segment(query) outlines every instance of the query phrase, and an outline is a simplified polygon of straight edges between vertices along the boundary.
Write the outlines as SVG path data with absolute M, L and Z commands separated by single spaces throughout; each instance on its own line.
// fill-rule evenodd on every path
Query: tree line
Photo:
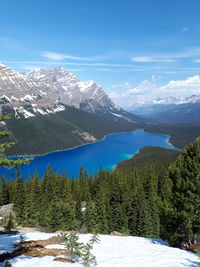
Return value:
M 175 244 L 182 242 L 192 243 L 199 242 L 200 236 L 200 137 L 195 143 L 185 148 L 179 157 L 174 161 L 166 166 L 159 163 L 159 166 L 155 164 L 134 170 L 130 170 L 129 166 L 127 170 L 123 164 L 123 169 L 114 171 L 104 171 L 100 169 L 96 175 L 90 176 L 81 166 L 79 176 L 75 179 L 70 179 L 65 175 L 61 175 L 53 172 L 50 165 L 42 178 L 36 174 L 25 182 L 19 173 L 16 180 L 6 180 L 2 175 L 0 189 L 0 205 L 14 203 L 14 207 L 17 217 L 17 221 L 23 225 L 30 225 L 53 231 L 60 230 L 77 230 L 86 232 L 107 234 L 116 231 L 126 234 L 148 237 L 162 238 L 170 241 Z

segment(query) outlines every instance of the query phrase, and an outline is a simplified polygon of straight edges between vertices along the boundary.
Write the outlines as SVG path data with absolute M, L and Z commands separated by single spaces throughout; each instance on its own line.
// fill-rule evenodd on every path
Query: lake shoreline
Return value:
M 55 172 L 67 174 L 69 178 L 78 177 L 79 167 L 84 165 L 84 169 L 90 174 L 96 174 L 101 166 L 105 170 L 111 170 L 115 169 L 116 165 L 122 161 L 133 157 L 139 152 L 141 148 L 148 146 L 162 147 L 174 150 L 179 150 L 169 142 L 170 135 L 150 133 L 141 128 L 139 129 L 135 129 L 131 131 L 112 133 L 106 135 L 100 140 L 72 148 L 48 153 L 44 155 L 25 157 L 28 158 L 35 158 L 30 164 L 21 166 L 21 172 L 25 179 L 32 176 L 36 171 L 41 178 L 45 173 L 49 165 L 52 169 Z M 5 170 L 3 173 L 8 177 L 12 174 Z M 22 158 L 18 156 L 10 159 L 17 159 Z
M 84 144 L 74 146 L 69 148 L 63 149 L 58 149 L 53 151 L 47 152 L 40 154 L 34 154 L 26 155 L 28 154 L 20 155 L 9 155 L 9 159 L 10 158 L 26 157 L 24 158 L 38 157 L 48 155 L 54 153 L 65 151 L 76 149 L 76 148 L 84 146 L 91 144 L 96 143 L 103 141 L 106 137 L 107 136 L 118 134 L 126 133 L 130 133 L 138 130 L 145 130 L 140 128 L 134 130 L 122 132 L 115 132 L 104 135 L 103 138 L 99 139 L 96 140 L 88 143 L 82 143 Z
M 98 139 L 95 141 L 90 142 L 68 148 L 64 149 L 59 149 L 52 151 L 40 154 L 32 154 L 26 155 L 28 154 L 20 155 L 9 155 L 9 158 L 18 158 L 22 157 L 29 158 L 40 157 L 54 153 L 65 152 L 63 151 L 68 151 L 81 147 L 92 144 L 97 143 L 102 141 L 108 136 L 120 134 L 125 133 L 129 133 L 134 132 L 140 130 L 141 130 L 145 131 L 146 130 L 142 128 L 138 128 L 130 131 L 120 132 L 116 132 L 104 135 L 103 138 L 99 139 Z M 153 133 L 151 134 L 156 134 L 169 137 L 167 144 L 178 149 L 180 149 L 170 142 L 171 136 L 167 134 L 163 134 Z M 146 131 L 147 133 L 152 133 L 147 131 Z M 135 156 L 135 154 L 131 156 Z

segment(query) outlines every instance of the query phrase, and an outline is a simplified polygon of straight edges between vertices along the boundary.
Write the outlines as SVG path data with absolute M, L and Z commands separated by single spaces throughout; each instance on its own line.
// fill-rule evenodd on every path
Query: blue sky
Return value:
M 188 95 L 200 92 L 200 33 L 200 0 L 194 0 L 59 0 L 45 0 L 41 1 L 35 0 L 7 0 L 1 2 L 0 31 L 0 61 L 18 71 L 28 71 L 36 67 L 52 68 L 58 66 L 62 66 L 74 72 L 82 81 L 94 80 L 103 87 L 108 94 L 119 104 L 123 106 L 130 105 L 136 101 L 141 101 L 159 96 L 174 95 Z

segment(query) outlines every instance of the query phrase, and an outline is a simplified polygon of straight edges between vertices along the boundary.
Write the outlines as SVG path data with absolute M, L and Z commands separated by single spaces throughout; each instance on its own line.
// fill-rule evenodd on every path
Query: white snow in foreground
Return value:
M 169 247 L 164 241 L 155 239 L 127 236 L 118 236 L 100 235 L 100 244 L 95 244 L 92 253 L 96 256 L 97 262 L 97 266 L 114 267 L 114 266 L 129 267 L 198 267 L 197 263 L 199 260 L 195 253 L 188 252 L 180 249 Z M 78 263 L 74 264 L 58 262 L 53 261 L 54 257 L 46 257 L 40 258 L 21 256 L 10 260 L 13 267 L 46 267 L 44 266 L 53 267 L 72 267 L 83 266 Z M 0 235 L 0 253 L 13 250 L 10 245 L 19 240 L 19 234 L 14 236 L 4 235 Z M 36 240 L 47 239 L 56 234 L 51 234 L 36 232 L 23 234 L 26 240 Z M 87 242 L 91 235 L 87 234 L 80 236 L 80 242 Z M 56 244 L 45 246 L 48 248 L 64 248 L 64 246 Z

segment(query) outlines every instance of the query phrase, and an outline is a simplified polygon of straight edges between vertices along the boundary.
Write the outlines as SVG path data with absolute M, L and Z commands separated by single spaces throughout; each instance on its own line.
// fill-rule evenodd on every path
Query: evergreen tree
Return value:
M 8 159 L 5 154 L 6 150 L 10 148 L 10 147 L 14 145 L 14 143 L 12 142 L 2 142 L 4 143 L 0 143 L 0 168 L 12 169 L 13 168 L 19 168 L 20 165 L 22 165 L 30 163 L 33 160 L 31 159 L 27 159 L 23 158 L 15 160 Z M 7 130 L 3 130 L 5 131 L 0 131 L 0 140 L 1 138 L 4 140 L 6 136 L 7 138 L 9 134 Z M 10 118 L 9 116 L 4 116 L 0 115 L 0 122 Z
M 86 227 L 88 232 L 91 233 L 100 233 L 100 227 L 98 219 L 98 209 L 96 205 L 95 201 L 89 201 L 87 204 L 84 219 L 84 223 Z
M 1 176 L 0 179 L 0 206 L 3 205 L 5 205 L 9 203 L 9 190 L 8 185 L 5 181 L 5 180 L 4 176 Z
M 79 257 L 81 256 L 81 251 L 83 244 L 79 242 L 79 238 L 77 234 L 75 232 L 71 232 L 71 233 L 64 235 L 62 235 L 66 249 L 69 251 L 70 256 L 70 260 L 74 261 Z
M 16 212 L 17 218 L 20 220 L 18 221 L 22 221 L 23 217 L 24 205 L 25 197 L 23 183 L 19 168 L 18 169 L 17 168 L 18 172 L 15 188 L 14 195 L 14 208 Z
M 5 231 L 8 231 L 6 232 L 11 233 L 13 228 L 14 228 L 15 224 L 14 223 L 14 219 L 11 213 L 10 214 L 8 220 L 5 226 Z

